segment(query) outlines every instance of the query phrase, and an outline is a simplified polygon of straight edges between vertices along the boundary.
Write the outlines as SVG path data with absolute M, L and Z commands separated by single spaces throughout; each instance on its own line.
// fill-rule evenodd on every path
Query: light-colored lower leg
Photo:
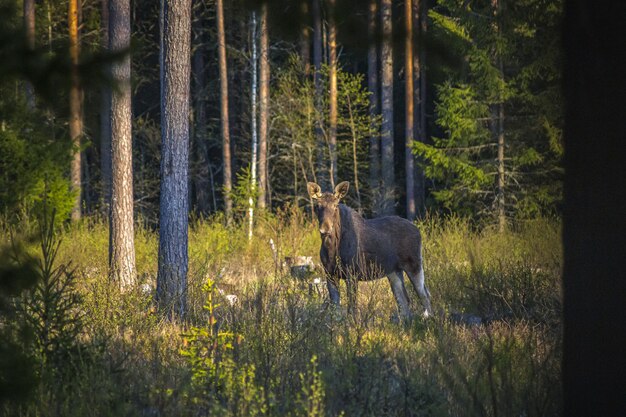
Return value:
M 338 289 L 336 280 L 329 278 L 327 280 L 327 285 L 329 293 L 329 297 L 332 304 L 337 305 L 341 304 L 340 303 L 340 298 L 339 291 Z
M 432 313 L 430 299 L 430 295 L 428 290 L 425 284 L 425 277 L 423 267 L 421 264 L 418 274 L 407 273 L 421 301 L 424 308 L 424 317 L 429 317 Z
M 401 273 L 393 272 L 388 275 L 388 277 L 393 294 L 397 302 L 400 314 L 405 318 L 410 318 L 410 312 L 408 300 L 406 297 L 406 291 Z

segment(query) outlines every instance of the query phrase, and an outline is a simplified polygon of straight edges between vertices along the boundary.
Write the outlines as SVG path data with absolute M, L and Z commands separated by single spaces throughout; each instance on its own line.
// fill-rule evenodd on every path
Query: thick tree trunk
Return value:
M 256 192 L 257 154 L 258 141 L 257 128 L 257 92 L 258 94 L 257 73 L 258 58 L 257 47 L 257 23 L 256 12 L 253 11 L 251 19 L 251 64 L 252 68 L 251 81 L 251 137 L 252 141 L 251 146 L 251 158 L 250 171 L 251 175 L 250 184 L 250 191 L 248 213 L 248 239 L 251 240 L 253 235 L 254 217 L 254 203 L 253 196 Z
M 111 166 L 112 162 L 111 149 L 111 86 L 105 83 L 101 88 L 100 119 L 100 163 L 102 184 L 101 201 L 103 211 L 109 212 L 111 200 L 111 184 L 112 170 Z M 108 50 L 109 46 L 109 0 L 101 0 L 101 46 L 104 51 Z
M 161 81 L 161 119 L 162 143 L 159 247 L 157 289 L 157 297 L 160 305 L 170 319 L 184 317 L 186 306 L 188 255 L 188 181 L 190 64 L 191 20 L 191 0 L 164 0 L 162 4 L 161 21 L 160 75 Z
M 269 51 L 268 16 L 267 3 L 264 2 L 261 7 L 260 24 L 260 32 L 259 36 L 260 40 L 259 71 L 259 117 L 258 176 L 258 197 L 257 204 L 259 209 L 265 209 L 267 200 L 267 191 L 268 187 L 267 178 L 267 154 L 268 142 L 269 102 L 270 69 L 269 60 Z
M 130 0 L 110 0 L 110 45 L 110 50 L 114 52 L 127 51 L 123 59 L 114 62 L 111 69 L 112 77 L 116 82 L 116 88 L 111 95 L 110 128 L 111 133 L 112 181 L 110 227 L 110 273 L 113 280 L 119 283 L 122 288 L 129 287 L 134 284 L 136 275 L 135 264 L 133 209 L 132 133 L 131 90 L 131 61 L 129 52 L 131 37 Z
M 226 40 L 224 26 L 224 21 L 223 0 L 216 0 L 217 15 L 218 49 L 218 53 L 220 80 L 220 88 L 221 98 L 220 102 L 221 122 L 222 147 L 223 161 L 224 166 L 223 171 L 224 198 L 226 221 L 230 225 L 232 221 L 232 213 L 233 205 L 231 196 L 232 188 L 232 165 L 229 124 L 228 83 L 228 78 L 226 54 Z
M 378 117 L 379 111 L 379 95 L 378 72 L 378 37 L 377 33 L 378 6 L 377 8 L 378 0 L 370 0 L 368 11 L 368 89 L 370 93 L 369 100 L 369 113 L 373 120 Z M 369 185 L 373 196 L 375 196 L 379 190 L 380 180 L 380 126 L 376 123 L 372 123 L 370 137 L 370 160 Z
M 196 161 L 197 165 L 194 184 L 196 209 L 201 213 L 206 215 L 209 211 L 210 206 L 209 201 L 209 164 L 206 132 L 207 124 L 206 111 L 205 70 L 205 50 L 204 46 L 202 12 L 204 8 L 204 2 L 200 0 L 196 0 L 194 6 L 194 19 L 192 23 L 194 51 L 192 64 L 193 84 L 192 94 L 194 106 L 194 117 L 193 136 L 195 153 L 192 157 Z
M 405 164 L 406 186 L 406 217 L 411 221 L 415 219 L 416 213 L 414 163 L 414 157 L 412 151 L 412 143 L 415 138 L 414 129 L 414 89 L 413 66 L 413 13 L 411 0 L 405 0 L 405 145 Z
M 563 273 L 564 333 L 563 378 L 565 407 L 562 415 L 570 417 L 597 416 L 622 416 L 626 407 L 624 391 L 626 384 L 626 358 L 623 341 L 626 337 L 626 315 L 623 310 L 626 294 L 626 167 L 626 102 L 623 95 L 626 90 L 626 49 L 624 45 L 623 29 L 626 24 L 626 2 L 583 0 L 566 1 L 563 30 L 564 48 L 564 91 L 565 99 L 564 159 L 565 171 L 563 224 L 564 262 Z
M 35 50 L 35 0 L 24 0 L 23 7 L 23 12 L 25 35 L 28 49 Z M 34 110 L 36 104 L 34 88 L 30 82 L 26 80 L 25 85 L 25 92 L 27 108 L 30 110 Z
M 382 36 L 381 59 L 382 72 L 381 107 L 382 118 L 381 135 L 381 149 L 382 153 L 381 164 L 383 187 L 383 204 L 382 211 L 386 214 L 393 214 L 395 211 L 395 175 L 394 152 L 393 77 L 393 50 L 392 27 L 392 4 L 391 0 L 382 0 L 381 7 L 381 18 Z
M 315 101 L 315 133 L 317 150 L 316 173 L 317 181 L 325 189 L 328 185 L 328 179 L 325 159 L 327 154 L 326 151 L 326 142 L 324 136 L 322 125 L 322 117 L 323 111 L 322 107 L 323 99 L 323 86 L 321 77 L 322 57 L 322 32 L 321 9 L 320 0 L 313 0 L 313 51 Z
M 427 135 L 426 128 L 426 81 L 424 64 L 425 60 L 425 49 L 419 41 L 423 40 L 427 29 L 426 25 L 427 7 L 427 0 L 413 0 L 413 29 L 414 52 L 413 56 L 414 104 L 414 130 L 415 140 L 425 144 Z M 421 218 L 425 213 L 425 178 L 423 169 L 419 163 L 417 163 L 414 170 L 415 184 L 415 197 L 416 215 Z M 418 31 L 420 32 L 419 36 L 415 36 Z M 419 157 L 416 161 L 420 162 Z
M 330 160 L 329 167 L 330 186 L 334 190 L 337 173 L 337 120 L 338 116 L 337 99 L 337 31 L 335 16 L 335 12 L 336 0 L 328 0 L 329 10 L 328 35 L 329 63 L 329 144 L 328 144 Z
M 78 28 L 79 24 L 79 5 L 78 0 L 69 0 L 68 15 L 69 36 L 71 65 L 71 83 L 69 97 L 69 108 L 70 114 L 69 127 L 70 139 L 72 143 L 72 158 L 70 171 L 71 181 L 71 190 L 75 194 L 73 207 L 71 213 L 72 222 L 81 219 L 81 193 L 82 189 L 81 182 L 81 138 L 83 129 L 82 110 L 82 94 L 78 70 L 78 66 L 80 50 L 79 32 Z

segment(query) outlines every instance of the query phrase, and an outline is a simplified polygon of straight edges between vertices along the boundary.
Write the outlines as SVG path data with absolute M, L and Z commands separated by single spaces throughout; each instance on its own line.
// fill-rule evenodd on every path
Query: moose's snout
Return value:
M 319 229 L 321 235 L 324 236 L 330 235 L 330 234 L 332 231 L 332 225 L 328 224 L 322 224 Z

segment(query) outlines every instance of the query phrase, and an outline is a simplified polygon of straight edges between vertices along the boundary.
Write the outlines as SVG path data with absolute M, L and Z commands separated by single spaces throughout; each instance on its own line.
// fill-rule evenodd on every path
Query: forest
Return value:
M 93 0 L 0 0 L 0 303 L 0 415 L 13 416 L 328 416 L 552 416 L 564 414 L 563 364 L 568 365 L 562 278 L 571 248 L 560 233 L 576 212 L 567 210 L 566 101 L 564 95 L 563 0 Z M 319 254 L 321 242 L 315 201 L 306 190 L 309 182 L 330 192 L 344 180 L 350 185 L 343 202 L 365 218 L 395 215 L 412 221 L 421 231 L 424 269 L 434 314 L 401 317 L 386 279 L 359 283 L 355 309 L 346 308 L 347 285 L 340 284 L 341 306 L 330 304 Z M 407 282 L 411 311 L 419 311 L 420 300 Z

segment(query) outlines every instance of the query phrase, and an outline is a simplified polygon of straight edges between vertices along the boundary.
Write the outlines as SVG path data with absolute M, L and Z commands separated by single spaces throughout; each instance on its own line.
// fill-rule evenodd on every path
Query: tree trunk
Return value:
M 382 212 L 386 214 L 393 214 L 395 211 L 395 175 L 394 158 L 393 93 L 393 61 L 392 16 L 392 4 L 391 0 L 382 0 L 381 9 L 382 43 L 381 51 L 382 81 L 381 97 L 382 105 L 381 147 L 382 153 L 381 165 L 383 186 L 383 203 Z
M 405 103 L 405 164 L 406 186 L 406 216 L 408 220 L 414 220 L 416 216 L 415 186 L 414 167 L 414 159 L 412 151 L 412 143 L 415 138 L 414 129 L 414 89 L 413 66 L 413 13 L 411 0 L 405 0 Z
M 223 0 L 216 0 L 217 15 L 218 49 L 221 100 L 220 101 L 221 123 L 222 146 L 223 162 L 224 166 L 223 171 L 224 195 L 225 213 L 228 226 L 232 221 L 232 210 L 233 208 L 231 195 L 232 189 L 232 167 L 229 123 L 228 84 L 228 78 L 226 54 L 226 40 L 224 26 L 224 21 Z
M 35 0 L 24 0 L 23 6 L 25 35 L 27 46 L 31 51 L 35 49 Z M 36 102 L 34 89 L 32 84 L 27 80 L 25 83 L 25 92 L 27 108 L 31 111 L 35 109 Z
M 316 175 L 319 182 L 323 188 L 327 187 L 326 166 L 325 158 L 326 154 L 325 150 L 326 146 L 322 126 L 322 120 L 323 86 L 321 77 L 322 57 L 322 33 L 321 10 L 320 0 L 313 0 L 313 21 L 314 25 L 313 30 L 313 53 L 314 75 L 315 103 L 315 132 L 317 148 Z
M 337 46 L 336 42 L 337 32 L 335 17 L 335 12 L 336 0 L 328 0 L 329 10 L 328 40 L 329 56 L 329 145 L 328 143 L 330 160 L 329 167 L 330 188 L 334 190 L 337 173 L 337 120 L 338 116 L 337 103 Z
M 308 0 L 300 0 L 300 22 L 301 26 L 300 35 L 300 54 L 303 68 L 305 76 L 309 77 L 310 71 L 310 40 L 309 11 Z
M 368 11 L 368 89 L 370 93 L 369 100 L 369 113 L 372 120 L 375 120 L 379 113 L 379 96 L 378 73 L 378 50 L 377 21 L 378 15 L 377 6 L 378 0 L 370 0 Z M 379 190 L 380 180 L 380 129 L 378 123 L 372 123 L 370 137 L 370 160 L 369 185 L 373 196 L 375 196 Z
M 504 116 L 504 103 L 503 92 L 499 91 L 499 100 L 496 106 L 496 114 L 497 156 L 497 169 L 498 175 L 496 200 L 499 232 L 503 232 L 506 227 L 505 196 L 505 164 L 504 160 L 505 156 Z M 496 35 L 500 37 L 500 0 L 492 0 L 492 5 L 493 9 Z M 498 50 L 496 53 L 496 60 L 503 81 L 505 76 L 502 58 Z
M 251 176 L 250 181 L 250 188 L 248 214 L 248 239 L 251 240 L 253 235 L 254 217 L 254 202 L 253 197 L 256 192 L 257 150 L 258 143 L 257 128 L 257 92 L 258 88 L 257 79 L 257 67 L 258 63 L 257 42 L 257 23 L 256 12 L 252 12 L 250 34 L 251 32 L 251 64 L 252 68 L 251 81 L 251 136 L 252 142 L 251 147 L 252 151 L 251 156 L 250 172 Z
M 81 138 L 83 129 L 82 112 L 82 94 L 79 77 L 78 68 L 80 49 L 79 32 L 78 28 L 79 24 L 79 5 L 78 0 L 69 0 L 68 15 L 69 36 L 71 65 L 71 83 L 69 97 L 69 108 L 70 114 L 69 127 L 70 139 L 72 143 L 72 157 L 70 173 L 71 179 L 71 190 L 75 194 L 73 207 L 71 213 L 71 217 L 72 221 L 78 221 L 81 217 Z
M 623 341 L 626 337 L 626 315 L 624 311 L 626 288 L 625 270 L 626 246 L 626 145 L 626 103 L 623 98 L 626 87 L 626 50 L 622 34 L 626 19 L 626 2 L 572 0 L 565 3 L 565 13 L 563 26 L 565 119 L 564 138 L 564 167 L 565 171 L 563 223 L 563 311 L 564 323 L 563 363 L 564 409 L 562 415 L 570 417 L 597 416 L 615 417 L 623 415 L 626 405 L 624 390 L 626 383 L 626 358 Z
M 102 183 L 101 202 L 103 211 L 108 213 L 110 209 L 111 197 L 111 179 L 112 175 L 111 146 L 111 86 L 106 82 L 101 88 L 100 119 L 100 162 Z M 104 51 L 108 51 L 109 45 L 109 0 L 101 0 L 101 46 Z
M 110 10 L 109 14 L 110 22 L 110 48 L 111 52 L 127 51 L 122 59 L 114 61 L 111 67 L 111 74 L 116 83 L 116 88 L 111 95 L 110 128 L 111 135 L 112 179 L 110 227 L 110 270 L 111 278 L 123 288 L 131 287 L 135 280 L 136 273 L 135 266 L 133 207 L 132 135 L 131 90 L 131 61 L 129 52 L 131 36 L 130 0 L 110 0 Z
M 426 143 L 427 132 L 426 131 L 426 83 L 424 63 L 425 59 L 425 49 L 419 41 L 423 40 L 426 33 L 427 13 L 427 0 L 413 0 L 413 29 L 414 52 L 413 56 L 414 104 L 414 139 L 419 142 Z M 414 170 L 415 184 L 415 200 L 416 214 L 420 219 L 425 215 L 425 178 L 423 169 L 421 165 L 417 163 Z M 415 35 L 419 30 L 420 36 Z M 421 162 L 418 156 L 417 162 Z
M 260 28 L 259 85 L 259 133 L 258 154 L 258 197 L 257 204 L 259 209 L 265 209 L 267 200 L 267 157 L 268 137 L 269 107 L 269 92 L 270 76 L 269 53 L 268 16 L 267 3 L 265 2 L 261 5 Z
M 164 0 L 162 4 L 161 21 L 160 73 L 161 85 L 161 125 L 162 143 L 159 246 L 157 289 L 157 297 L 161 307 L 171 319 L 184 317 L 186 306 L 188 260 L 188 191 L 189 99 L 190 74 L 191 8 L 191 0 Z
M 207 131 L 206 104 L 206 97 L 207 93 L 205 83 L 205 50 L 204 46 L 202 12 L 204 8 L 204 2 L 196 0 L 193 12 L 195 15 L 192 23 L 194 51 L 193 55 L 192 70 L 194 87 L 192 92 L 194 107 L 194 120 L 193 137 L 196 153 L 193 157 L 197 162 L 198 168 L 196 171 L 194 189 L 195 187 L 196 207 L 199 212 L 206 215 L 209 211 L 210 206 L 209 201 L 209 166 L 206 129 Z

